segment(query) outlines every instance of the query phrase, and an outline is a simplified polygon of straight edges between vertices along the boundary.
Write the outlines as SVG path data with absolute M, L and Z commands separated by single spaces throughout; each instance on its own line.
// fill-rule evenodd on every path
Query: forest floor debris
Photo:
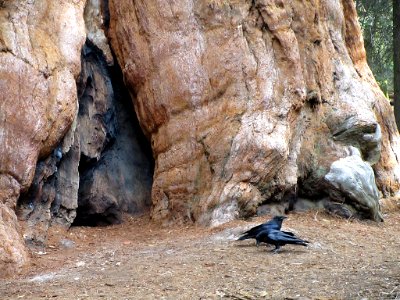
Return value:
M 123 224 L 100 228 L 74 227 L 67 231 L 55 230 L 50 234 L 48 246 L 38 251 L 32 251 L 32 264 L 24 273 L 0 282 L 0 299 L 208 299 L 400 299 L 400 212 L 387 213 L 384 223 L 340 219 L 321 213 L 291 213 L 281 229 L 292 231 L 311 242 L 308 247 L 284 246 L 279 254 L 272 254 L 273 247 L 255 247 L 255 240 L 235 241 L 242 231 L 267 220 L 267 216 L 245 221 L 234 221 L 215 228 L 207 228 L 192 226 L 162 228 L 150 222 L 148 216 L 136 217 L 127 216 Z M 70 240 L 72 247 L 64 247 L 61 241 Z

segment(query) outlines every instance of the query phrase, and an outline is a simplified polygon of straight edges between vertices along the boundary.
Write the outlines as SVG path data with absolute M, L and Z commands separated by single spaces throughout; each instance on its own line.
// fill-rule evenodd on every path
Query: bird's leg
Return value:
M 260 244 L 259 240 L 256 239 L 256 245 L 258 248 Z
M 275 254 L 279 252 L 280 246 L 281 245 L 275 245 L 275 249 L 274 249 L 271 251 Z

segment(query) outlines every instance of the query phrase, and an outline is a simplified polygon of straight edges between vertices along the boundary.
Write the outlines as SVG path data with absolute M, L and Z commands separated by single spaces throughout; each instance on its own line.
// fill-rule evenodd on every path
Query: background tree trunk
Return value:
M 393 52 L 394 74 L 394 105 L 395 117 L 397 125 L 397 128 L 400 128 L 400 47 L 400 1 L 393 0 Z

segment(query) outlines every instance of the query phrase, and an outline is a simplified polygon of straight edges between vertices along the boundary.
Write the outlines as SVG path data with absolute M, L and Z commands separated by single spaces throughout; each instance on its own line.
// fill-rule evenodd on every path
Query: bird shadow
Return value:
M 235 244 L 234 247 L 243 248 L 247 248 L 256 247 L 256 245 L 254 244 Z
M 308 251 L 305 249 L 280 249 L 280 250 L 276 252 L 272 251 L 274 250 L 274 248 L 270 249 L 271 248 L 267 247 L 268 248 L 261 252 L 272 254 L 274 255 L 285 254 L 293 254 L 298 255 L 306 253 Z
M 263 253 L 267 253 L 276 255 L 283 254 L 293 254 L 298 255 L 302 254 L 307 253 L 307 250 L 311 250 L 309 248 L 299 249 L 282 248 L 277 252 L 273 252 L 274 248 L 274 246 L 266 245 L 261 245 L 257 247 L 255 244 L 247 243 L 249 244 L 234 244 L 234 247 L 239 248 L 252 248 L 257 249 L 257 252 Z

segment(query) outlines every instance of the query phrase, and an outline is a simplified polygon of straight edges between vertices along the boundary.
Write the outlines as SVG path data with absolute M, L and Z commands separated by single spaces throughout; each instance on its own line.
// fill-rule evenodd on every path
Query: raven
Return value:
M 259 243 L 256 238 L 256 237 L 261 231 L 266 230 L 272 229 L 277 230 L 279 231 L 281 228 L 283 220 L 287 218 L 286 216 L 275 216 L 274 218 L 265 223 L 256 226 L 243 233 L 241 237 L 238 238 L 238 240 L 255 239 L 256 239 L 256 244 L 258 247 Z M 294 234 L 290 232 L 288 232 L 282 231 L 290 236 L 294 236 Z
M 280 247 L 285 245 L 288 244 L 293 244 L 306 246 L 309 242 L 296 237 L 296 236 L 288 234 L 282 231 L 274 229 L 265 229 L 258 233 L 256 237 L 257 245 L 261 242 L 267 243 L 275 246 L 274 253 L 277 253 Z

